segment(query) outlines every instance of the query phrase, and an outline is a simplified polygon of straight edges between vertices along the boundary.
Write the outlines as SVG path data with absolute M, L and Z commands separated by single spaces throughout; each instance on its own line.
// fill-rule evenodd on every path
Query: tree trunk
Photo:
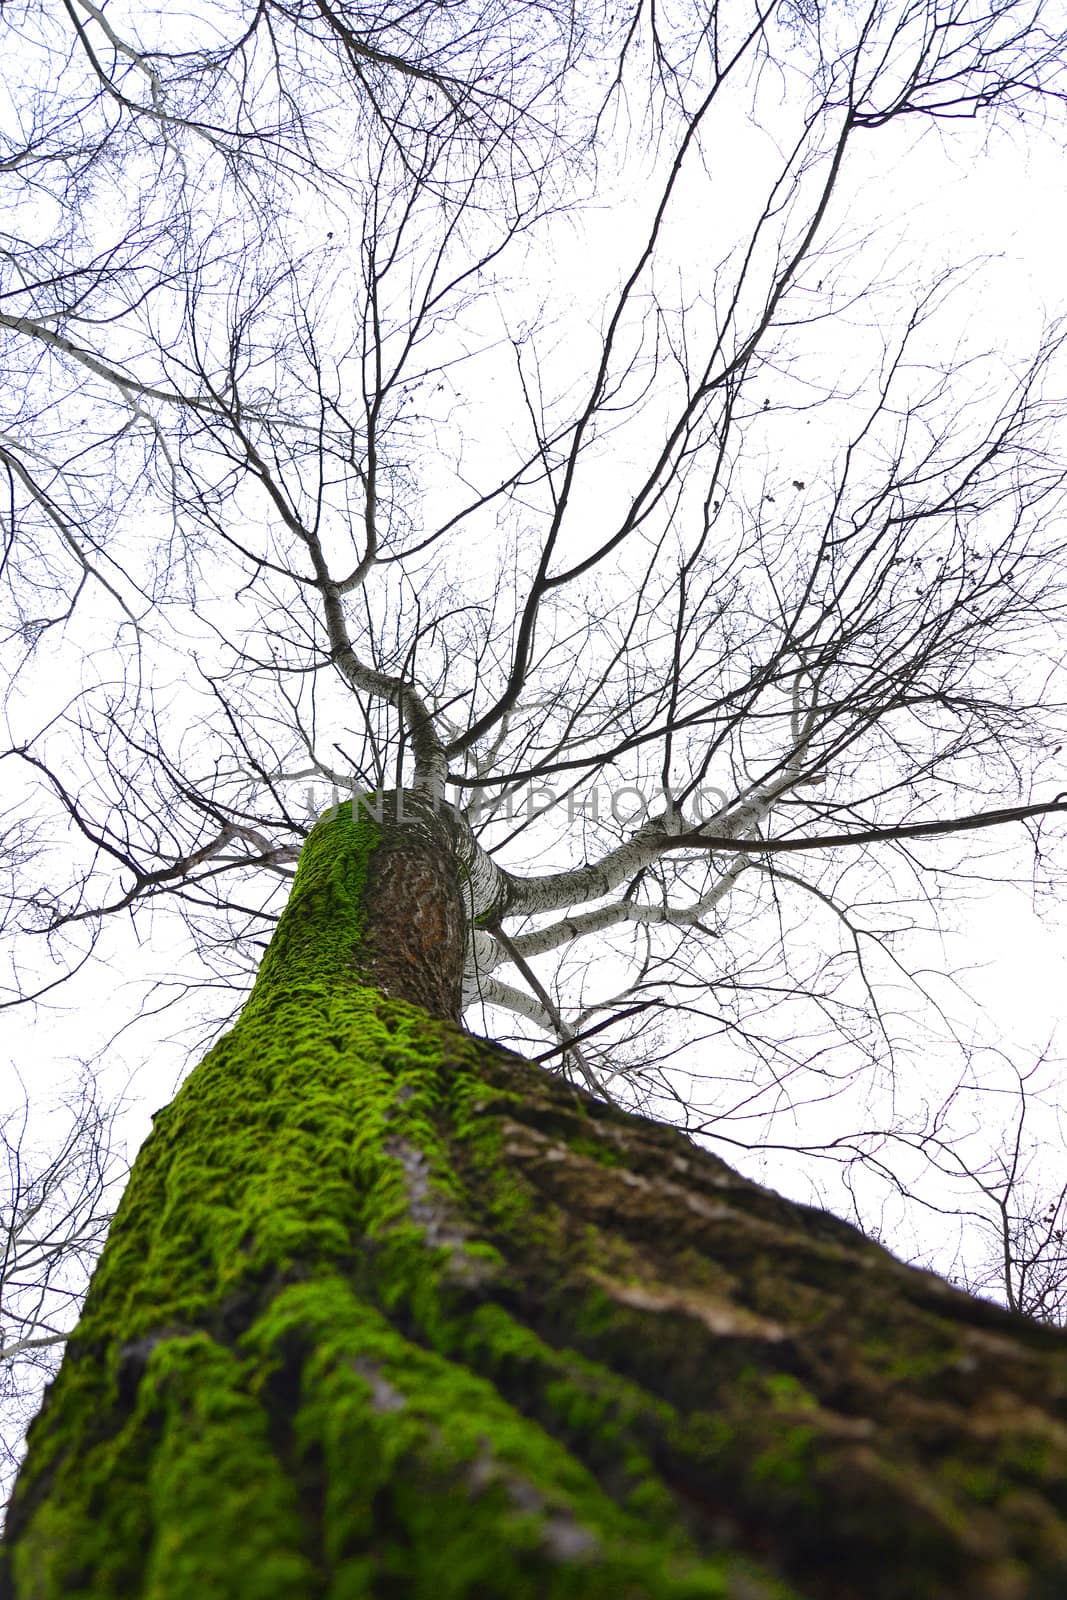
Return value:
M 397 827 L 353 820 L 348 806 L 312 831 L 291 898 L 244 1013 L 159 1116 L 138 1160 L 60 1374 L 35 1425 L 10 1513 L 0 1584 L 3 1600 L 704 1600 L 938 1600 L 1035 1600 L 1067 1593 L 1067 1340 L 905 1267 L 846 1224 L 748 1182 L 673 1130 L 610 1109 L 403 998 L 424 998 L 445 1018 L 455 1003 L 455 916 L 463 886 L 431 824 L 407 857 Z M 394 894 L 416 898 L 398 923 Z

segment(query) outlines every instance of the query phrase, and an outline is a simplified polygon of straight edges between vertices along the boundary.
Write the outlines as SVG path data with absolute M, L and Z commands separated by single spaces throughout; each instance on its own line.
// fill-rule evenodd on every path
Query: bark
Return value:
M 432 1016 L 459 1021 L 467 940 L 467 920 L 462 881 L 463 873 L 456 847 L 457 826 L 448 810 L 411 792 L 377 797 L 373 812 L 366 804 L 351 813 L 359 854 L 348 870 L 359 884 L 362 901 L 358 937 L 352 941 L 351 964 L 362 982 L 386 995 L 419 1005 Z M 325 913 L 318 901 L 306 903 L 312 919 Z
M 1067 1591 L 1067 1339 L 908 1268 L 846 1224 L 746 1181 L 675 1131 L 600 1104 L 507 1052 L 367 982 L 381 954 L 377 904 L 411 876 L 374 857 L 385 835 L 344 809 L 312 831 L 289 904 L 241 1020 L 189 1077 L 141 1152 L 60 1374 L 34 1427 L 10 1513 L 0 1577 L 2 1600 L 776 1600 L 1051 1600 Z M 420 874 L 453 882 L 431 838 Z

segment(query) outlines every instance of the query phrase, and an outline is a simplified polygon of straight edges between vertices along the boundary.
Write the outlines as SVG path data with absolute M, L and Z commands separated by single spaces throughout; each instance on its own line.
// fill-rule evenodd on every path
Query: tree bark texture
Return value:
M 34 1427 L 9 1517 L 0 1576 L 2 1600 L 807 1600 L 1059 1600 L 1067 1591 L 1067 1340 L 906 1267 L 845 1223 L 751 1183 L 673 1130 L 601 1105 L 521 1059 L 370 983 L 378 833 L 345 808 L 312 831 L 289 904 L 241 1020 L 192 1074 L 143 1147 L 59 1376 Z

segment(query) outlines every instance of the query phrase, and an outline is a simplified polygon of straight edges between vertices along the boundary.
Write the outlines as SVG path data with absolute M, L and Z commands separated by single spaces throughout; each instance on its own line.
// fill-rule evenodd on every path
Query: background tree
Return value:
M 1067 1251 L 1064 1246 L 1067 1194 L 1061 1175 L 1062 1130 L 1057 1112 L 1055 1079 L 1050 1085 L 1043 1061 L 1024 1072 L 1015 1067 L 1016 1092 L 1001 1140 L 974 1170 L 959 1143 L 941 1145 L 935 1138 L 937 1165 L 958 1192 L 963 1184 L 971 1193 L 959 1211 L 985 1243 L 984 1254 L 960 1255 L 957 1280 L 972 1293 L 993 1294 L 1012 1310 L 1062 1328 L 1067 1320 Z M 988 1118 L 991 1092 L 978 1090 L 975 1096 L 981 1113 Z
M 116 1107 L 103 1104 L 97 1084 L 87 1075 L 65 1102 L 51 1118 L 47 1136 L 32 1122 L 29 1098 L 6 1114 L 0 1127 L 4 1182 L 0 1226 L 0 1483 L 5 1501 L 14 1475 L 24 1431 L 39 1402 L 42 1385 L 56 1373 L 67 1335 L 73 1326 L 107 1230 L 123 1170 L 115 1145 Z
M 562 7 L 400 9 L 367 17 L 350 7 L 219 7 L 196 22 L 83 4 L 16 15 L 19 101 L 7 156 L 9 277 L 0 322 L 23 404 L 0 441 L 10 494 L 11 758 L 30 815 L 45 815 L 55 841 L 15 886 L 16 922 L 41 938 L 15 971 L 13 998 L 32 1001 L 94 954 L 121 955 L 129 918 L 234 1010 L 279 914 L 309 822 L 303 791 L 400 790 L 412 833 L 386 808 L 394 920 L 359 936 L 363 976 L 438 1013 L 541 1034 L 545 1063 L 622 1105 L 674 1110 L 693 1129 L 757 1146 L 831 1147 L 824 1102 L 855 1083 L 863 1099 L 914 1074 L 920 1035 L 901 1024 L 895 983 L 924 953 L 916 907 L 932 920 L 986 831 L 1063 809 L 1054 775 L 1062 728 L 1055 632 L 1062 608 L 1061 334 L 1029 317 L 1013 344 L 974 325 L 957 263 L 894 259 L 867 199 L 877 160 L 916 172 L 940 148 L 976 159 L 991 121 L 1054 118 L 1064 87 L 1057 33 L 1041 7 L 920 4 L 826 13 L 794 6 L 573 17 Z M 691 1024 L 716 1046 L 708 1085 L 676 1070 L 673 1054 Z M 575 826 L 535 822 L 548 783 Z M 785 1107 L 794 1121 L 784 1140 L 766 1122 Z M 447 886 L 461 867 L 462 910 Z

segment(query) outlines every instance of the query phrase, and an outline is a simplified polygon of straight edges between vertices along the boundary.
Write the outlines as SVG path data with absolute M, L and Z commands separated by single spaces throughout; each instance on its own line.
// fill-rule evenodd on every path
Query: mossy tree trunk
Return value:
M 903 1266 L 847 1225 L 750 1183 L 670 1129 L 607 1108 L 454 1024 L 455 920 L 463 888 L 432 825 L 411 847 L 345 808 L 313 830 L 289 904 L 242 1018 L 190 1077 L 142 1150 L 61 1372 L 36 1423 L 10 1513 L 0 1590 L 8 1600 L 653 1600 L 806 1596 L 821 1600 L 1034 1600 L 1067 1594 L 1067 1341 Z M 401 927 L 394 914 L 406 894 L 418 901 Z

